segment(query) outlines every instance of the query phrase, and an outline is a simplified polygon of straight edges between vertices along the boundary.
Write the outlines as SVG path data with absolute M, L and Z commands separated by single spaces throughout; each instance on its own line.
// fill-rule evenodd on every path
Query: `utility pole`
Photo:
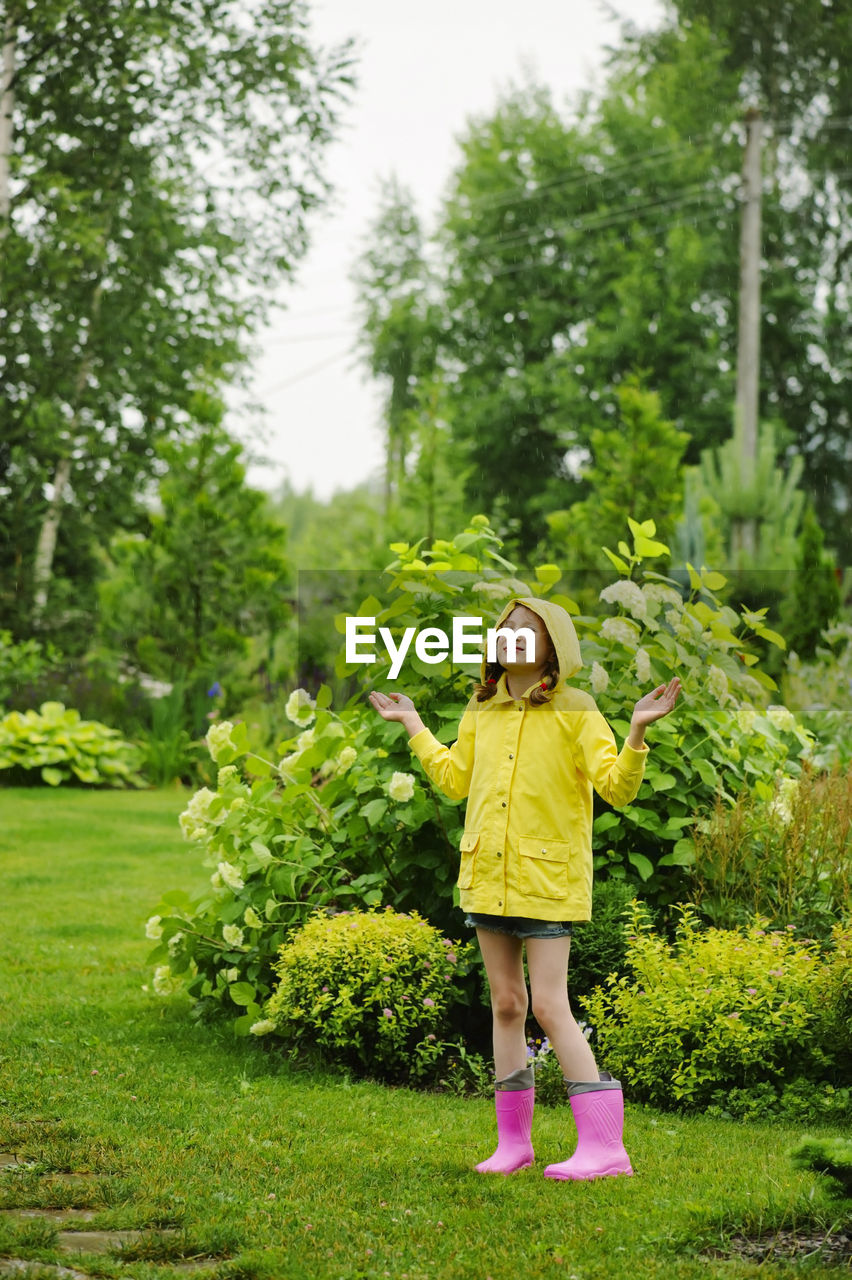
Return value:
M 741 462 L 744 480 L 754 477 L 758 443 L 760 332 L 761 201 L 762 195 L 762 119 L 759 109 L 750 108 L 745 117 L 747 134 L 743 165 L 743 195 L 740 240 L 740 273 L 736 394 L 735 414 L 742 450 Z M 744 516 L 735 523 L 734 538 L 744 553 L 754 554 L 756 539 L 755 519 Z

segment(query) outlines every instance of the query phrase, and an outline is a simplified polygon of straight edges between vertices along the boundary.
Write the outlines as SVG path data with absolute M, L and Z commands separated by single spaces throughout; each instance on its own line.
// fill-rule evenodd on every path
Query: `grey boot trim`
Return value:
M 613 1078 L 609 1072 L 600 1071 L 598 1081 L 576 1081 L 563 1077 L 568 1096 L 590 1092 L 596 1092 L 604 1090 L 621 1090 L 621 1082 Z
M 534 1088 L 534 1070 L 532 1066 L 528 1067 L 516 1070 L 502 1080 L 497 1082 L 495 1087 L 499 1091 L 519 1091 Z

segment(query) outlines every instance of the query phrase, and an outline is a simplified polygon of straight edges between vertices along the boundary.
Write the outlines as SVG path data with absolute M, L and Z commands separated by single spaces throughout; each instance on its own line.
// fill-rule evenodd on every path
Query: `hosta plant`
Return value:
M 83 721 L 76 710 L 66 708 L 59 702 L 42 703 L 39 711 L 11 712 L 0 720 L 0 777 L 11 783 L 59 785 L 65 783 L 105 787 L 145 786 L 145 781 L 140 774 L 141 754 L 136 746 L 123 740 L 118 732 L 96 721 Z

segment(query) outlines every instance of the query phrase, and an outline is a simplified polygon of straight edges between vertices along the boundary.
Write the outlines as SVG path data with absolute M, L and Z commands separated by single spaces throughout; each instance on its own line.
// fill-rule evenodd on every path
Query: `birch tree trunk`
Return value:
M 11 207 L 10 168 L 13 140 L 14 84 L 16 45 L 16 19 L 10 11 L 6 16 L 3 29 L 2 67 L 0 71 L 0 245 L 7 232 Z
M 32 623 L 35 629 L 40 627 L 46 610 L 51 579 L 53 562 L 65 495 L 69 485 L 72 468 L 72 457 L 77 430 L 79 406 L 88 382 L 91 366 L 91 354 L 84 351 L 76 381 L 73 414 L 69 424 L 67 445 L 57 463 L 52 484 L 53 491 L 39 533 L 33 564 L 33 592 Z M 92 293 L 91 320 L 86 333 L 91 335 L 92 325 L 98 314 L 104 285 L 100 281 Z

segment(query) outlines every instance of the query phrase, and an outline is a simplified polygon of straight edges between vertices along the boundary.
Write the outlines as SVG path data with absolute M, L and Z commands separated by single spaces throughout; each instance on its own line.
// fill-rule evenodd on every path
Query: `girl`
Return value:
M 591 696 L 565 683 L 583 665 L 572 617 L 556 603 L 529 597 L 516 597 L 504 608 L 496 627 L 516 632 L 513 656 L 505 634 L 497 636 L 496 662 L 482 661 L 481 679 L 461 719 L 456 742 L 447 748 L 424 726 L 409 696 L 371 692 L 368 700 L 384 719 L 403 723 L 412 749 L 435 785 L 452 799 L 468 798 L 458 883 L 467 925 L 475 927 L 491 991 L 498 1142 L 494 1155 L 476 1166 L 478 1171 L 508 1174 L 532 1164 L 533 1072 L 528 1064 L 525 1031 L 528 1003 L 522 955 L 525 947 L 534 1016 L 556 1052 L 565 1080 L 579 1135 L 572 1158 L 545 1168 L 545 1176 L 558 1179 L 589 1179 L 633 1171 L 622 1142 L 623 1100 L 620 1083 L 598 1068 L 590 1048 L 572 1014 L 566 989 L 572 923 L 591 917 L 593 788 L 612 806 L 626 806 L 637 796 L 648 750 L 643 738 L 647 725 L 671 712 L 681 691 L 677 677 L 635 703 L 628 737 L 619 754 L 612 732 Z

